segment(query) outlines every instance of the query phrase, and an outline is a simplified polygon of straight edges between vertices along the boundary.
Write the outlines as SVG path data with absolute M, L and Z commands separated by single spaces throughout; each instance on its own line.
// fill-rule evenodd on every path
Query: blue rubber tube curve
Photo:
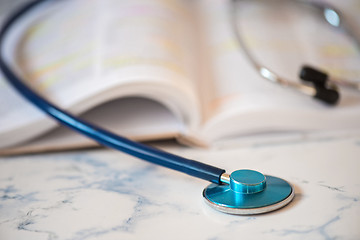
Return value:
M 4 40 L 6 35 L 19 19 L 41 3 L 54 0 L 38 0 L 30 2 L 19 9 L 9 16 L 0 30 L 0 68 L 8 82 L 22 95 L 30 102 L 62 124 L 92 139 L 105 146 L 116 149 L 149 162 L 153 163 L 185 173 L 192 176 L 220 184 L 220 178 L 225 170 L 193 160 L 188 159 L 136 142 L 130 140 L 112 133 L 78 118 L 49 102 L 33 91 L 27 86 L 22 81 L 7 64 L 3 56 Z

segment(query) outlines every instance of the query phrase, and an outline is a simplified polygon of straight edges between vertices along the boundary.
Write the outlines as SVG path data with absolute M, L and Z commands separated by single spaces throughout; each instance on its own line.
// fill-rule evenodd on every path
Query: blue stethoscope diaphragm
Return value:
M 270 212 L 281 208 L 290 203 L 294 196 L 294 191 L 291 185 L 283 179 L 262 174 L 256 171 L 244 169 L 235 171 L 230 175 L 228 183 L 219 185 L 220 184 L 211 184 L 202 192 L 206 203 L 216 210 L 230 214 L 243 215 L 250 215 Z

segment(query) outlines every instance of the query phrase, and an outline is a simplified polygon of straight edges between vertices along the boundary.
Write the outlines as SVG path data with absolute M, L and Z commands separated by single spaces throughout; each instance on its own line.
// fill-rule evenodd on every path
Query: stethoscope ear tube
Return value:
M 360 91 L 360 83 L 344 79 L 335 79 L 331 78 L 325 73 L 318 70 L 313 67 L 305 66 L 300 70 L 300 78 L 306 82 L 305 83 L 294 81 L 290 81 L 278 75 L 267 67 L 260 64 L 252 54 L 242 38 L 237 25 L 237 19 L 238 15 L 236 6 L 231 9 L 232 22 L 235 35 L 244 54 L 253 66 L 263 78 L 272 82 L 295 90 L 301 93 L 319 100 L 329 105 L 335 105 L 339 102 L 340 94 L 337 85 L 339 85 Z M 338 10 L 328 4 L 310 1 L 310 2 L 295 0 L 293 1 L 296 2 L 314 7 L 320 11 L 327 22 L 334 27 L 343 29 L 346 34 L 352 38 L 358 48 L 360 47 L 360 41 L 351 30 L 349 26 Z M 232 4 L 236 4 L 245 0 L 232 0 Z

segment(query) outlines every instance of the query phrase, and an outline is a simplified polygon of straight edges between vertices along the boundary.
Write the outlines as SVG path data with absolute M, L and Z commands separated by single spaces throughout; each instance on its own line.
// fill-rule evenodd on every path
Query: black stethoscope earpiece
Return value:
M 301 68 L 301 70 L 299 74 L 300 79 L 304 81 L 312 83 L 316 91 L 314 98 L 316 98 L 325 102 L 332 105 L 337 103 L 339 99 L 340 95 L 339 94 L 338 87 L 334 84 L 329 84 L 328 81 L 328 74 L 327 74 L 312 67 L 306 65 Z

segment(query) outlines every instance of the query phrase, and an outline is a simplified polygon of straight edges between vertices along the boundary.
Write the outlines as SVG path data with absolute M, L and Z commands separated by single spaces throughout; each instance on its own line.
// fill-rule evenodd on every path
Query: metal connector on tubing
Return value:
M 228 184 L 230 184 L 230 174 L 229 174 L 225 172 L 226 173 L 223 173 L 220 177 L 220 179 L 221 183 Z

